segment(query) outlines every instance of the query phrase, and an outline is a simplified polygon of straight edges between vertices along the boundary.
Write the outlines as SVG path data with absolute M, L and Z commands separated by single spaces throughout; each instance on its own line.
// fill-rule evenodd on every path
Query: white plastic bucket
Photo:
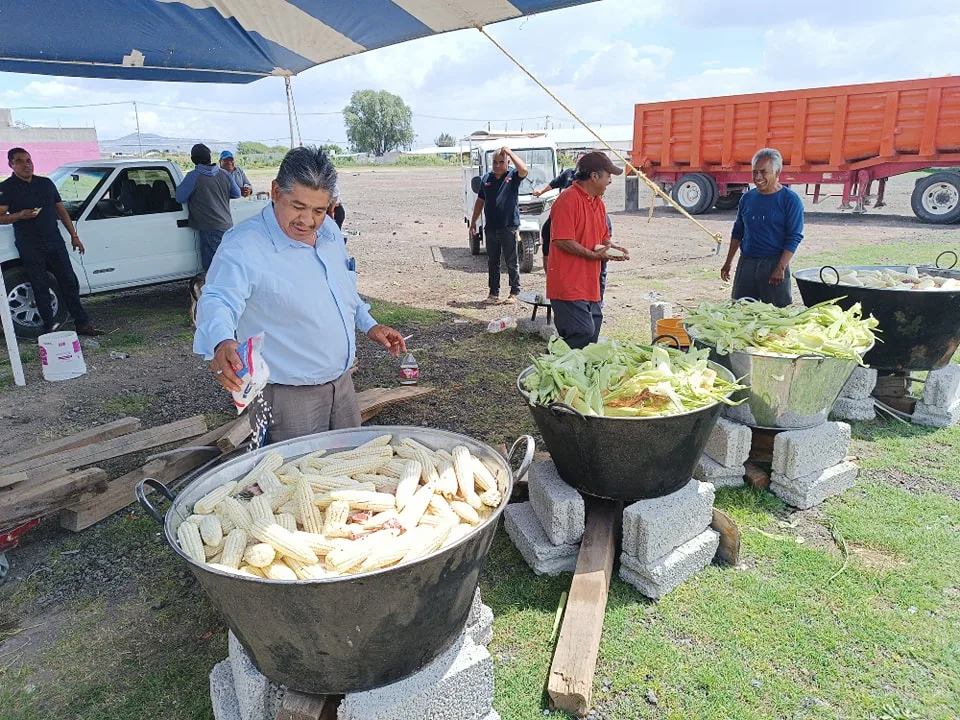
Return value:
M 38 339 L 43 378 L 48 381 L 60 381 L 78 377 L 86 373 L 86 368 L 77 334 L 72 331 L 62 331 L 43 334 Z

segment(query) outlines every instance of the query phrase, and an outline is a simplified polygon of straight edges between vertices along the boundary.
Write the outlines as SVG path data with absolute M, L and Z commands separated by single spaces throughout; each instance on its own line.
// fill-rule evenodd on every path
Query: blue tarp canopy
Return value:
M 270 75 L 293 75 L 324 62 L 413 39 L 581 4 L 593 0 L 0 0 L 0 71 L 49 75 L 187 82 L 248 83 Z

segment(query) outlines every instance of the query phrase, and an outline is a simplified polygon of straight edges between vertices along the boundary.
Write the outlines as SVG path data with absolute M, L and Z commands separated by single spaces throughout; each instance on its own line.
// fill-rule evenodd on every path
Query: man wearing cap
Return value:
M 561 193 L 551 209 L 552 231 L 552 252 L 548 255 L 547 281 L 547 297 L 551 301 L 555 325 L 560 336 L 573 348 L 582 348 L 598 340 L 603 317 L 600 286 L 601 262 L 608 260 L 626 260 L 629 256 L 624 248 L 609 244 L 606 210 L 602 198 L 614 175 L 622 175 L 622 169 L 616 167 L 603 152 L 590 152 L 580 158 L 573 185 Z M 607 254 L 612 247 L 618 251 L 615 256 Z
M 228 150 L 223 150 L 220 155 L 220 167 L 232 176 L 235 181 L 240 188 L 242 197 L 247 197 L 251 195 L 253 191 L 253 187 L 242 168 L 236 165 L 233 153 Z
M 520 224 L 519 213 L 519 188 L 521 181 L 529 173 L 526 165 L 509 147 L 503 147 L 493 155 L 492 170 L 481 178 L 480 188 L 469 227 L 470 238 L 477 234 L 477 222 L 482 211 L 485 216 L 484 232 L 488 258 L 488 279 L 489 291 L 488 302 L 495 302 L 499 299 L 500 281 L 500 257 L 502 252 L 507 266 L 511 299 L 520 294 L 520 287 L 517 232 Z M 508 168 L 512 160 L 514 168 Z
M 240 188 L 229 172 L 221 171 L 220 167 L 212 163 L 210 148 L 199 142 L 191 149 L 191 158 L 196 167 L 185 176 L 183 182 L 176 188 L 176 200 L 180 203 L 188 203 L 189 211 L 189 226 L 197 230 L 199 234 L 202 266 L 204 273 L 208 270 L 225 232 L 233 226 L 233 222 L 229 202 L 231 198 L 239 198 L 241 194 Z

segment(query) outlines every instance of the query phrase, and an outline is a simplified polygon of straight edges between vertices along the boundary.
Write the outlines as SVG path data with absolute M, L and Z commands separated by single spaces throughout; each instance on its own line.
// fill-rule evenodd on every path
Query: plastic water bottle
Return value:
M 417 383 L 419 378 L 419 370 L 417 361 L 412 353 L 406 353 L 402 358 L 400 363 L 399 378 L 400 385 L 412 385 Z
M 498 333 L 510 327 L 513 327 L 515 323 L 515 319 L 510 316 L 506 316 L 491 321 L 488 325 L 487 330 L 488 333 Z

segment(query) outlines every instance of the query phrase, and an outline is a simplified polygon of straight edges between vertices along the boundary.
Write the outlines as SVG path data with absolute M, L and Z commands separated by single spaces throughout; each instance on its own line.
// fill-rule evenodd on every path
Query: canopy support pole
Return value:
M 289 75 L 284 77 L 286 92 L 290 139 L 290 148 L 292 149 L 296 147 L 295 141 L 293 99 L 291 79 Z
M 0 319 L 2 326 L 15 383 L 18 387 L 26 385 L 18 344 L 16 337 L 5 284 L 2 275 L 0 275 L 0 290 L 2 294 L 0 298 Z
M 133 100 L 133 105 L 135 113 L 135 117 L 137 137 L 139 151 L 139 155 L 142 159 L 143 155 L 141 133 L 140 129 L 137 102 Z

